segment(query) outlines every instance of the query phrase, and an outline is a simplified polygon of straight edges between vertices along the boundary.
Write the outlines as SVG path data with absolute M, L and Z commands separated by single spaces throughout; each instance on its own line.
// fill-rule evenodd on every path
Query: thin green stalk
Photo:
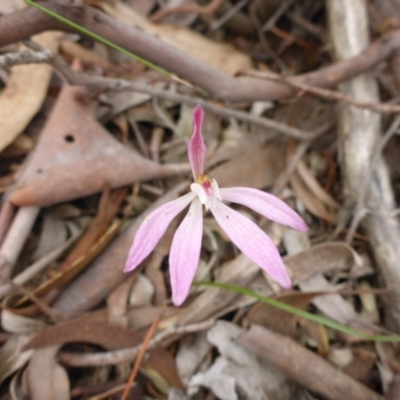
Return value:
M 52 11 L 41 5 L 36 3 L 32 0 L 24 0 L 27 4 L 39 10 L 57 20 L 96 40 L 101 43 L 128 56 L 157 71 L 171 78 L 176 79 L 174 75 L 162 68 L 140 57 L 120 46 L 104 38 L 72 21 Z
M 362 338 L 366 340 L 378 342 L 400 342 L 400 336 L 373 335 L 367 334 L 356 329 L 348 327 L 327 318 L 310 313 L 287 304 L 272 298 L 263 296 L 248 289 L 234 285 L 212 282 L 199 282 L 195 285 L 201 285 L 219 288 L 231 291 L 251 297 L 284 311 L 302 317 L 320 324 L 332 329 Z

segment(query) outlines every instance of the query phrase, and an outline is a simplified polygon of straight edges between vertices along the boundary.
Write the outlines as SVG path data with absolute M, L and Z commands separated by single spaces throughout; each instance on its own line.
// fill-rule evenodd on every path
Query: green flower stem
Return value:
M 36 3 L 32 0 L 24 0 L 27 4 L 37 9 L 63 23 L 90 37 L 107 46 L 124 54 L 161 73 L 171 78 L 176 79 L 174 75 L 162 68 L 140 57 L 120 46 L 102 37 L 91 31 L 68 19 L 52 11 L 41 5 Z
M 199 282 L 194 285 L 214 287 L 227 290 L 252 297 L 260 301 L 284 311 L 307 319 L 320 324 L 329 328 L 371 341 L 380 342 L 400 342 L 400 336 L 373 335 L 367 334 L 358 330 L 346 326 L 324 317 L 316 315 L 292 306 L 275 299 L 261 295 L 248 289 L 234 285 L 212 282 Z

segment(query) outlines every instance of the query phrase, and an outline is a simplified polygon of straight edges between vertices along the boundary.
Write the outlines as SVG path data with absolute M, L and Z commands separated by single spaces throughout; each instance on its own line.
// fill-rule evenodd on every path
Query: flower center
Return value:
M 202 174 L 196 179 L 196 183 L 197 183 L 202 186 L 207 195 L 207 196 L 211 196 L 213 193 L 212 181 L 211 178 L 206 175 Z
M 201 202 L 205 206 L 207 210 L 213 205 L 216 200 L 222 200 L 221 195 L 219 192 L 218 183 L 213 179 L 212 181 L 209 176 L 205 175 L 200 175 L 196 180 L 196 182 L 192 183 L 190 186 L 191 191 L 198 197 Z

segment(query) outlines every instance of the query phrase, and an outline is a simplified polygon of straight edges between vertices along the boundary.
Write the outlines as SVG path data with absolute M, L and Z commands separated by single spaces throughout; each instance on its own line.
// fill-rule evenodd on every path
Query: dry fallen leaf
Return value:
M 293 190 L 296 196 L 304 205 L 307 210 L 312 214 L 332 224 L 334 223 L 334 217 L 332 213 L 328 209 L 322 201 L 317 197 L 315 195 L 304 182 L 297 171 L 291 175 L 290 179 L 290 183 Z
M 0 14 L 9 14 L 25 7 L 26 5 L 23 0 L 3 0 L 0 4 Z
M 80 342 L 93 343 L 108 349 L 116 349 L 139 345 L 143 338 L 143 334 L 134 330 L 130 330 L 109 324 L 106 313 L 102 311 L 91 313 L 74 319 L 70 321 L 60 323 L 54 326 L 48 328 L 41 332 L 28 342 L 24 348 L 26 350 L 34 348 L 35 349 L 58 345 L 61 346 L 67 343 Z
M 187 386 L 191 377 L 193 376 L 195 372 L 203 371 L 211 365 L 211 357 L 212 345 L 207 341 L 206 332 L 200 332 L 198 333 L 181 339 L 179 348 L 175 358 L 177 367 L 178 373 L 182 382 Z
M 176 368 L 175 359 L 170 352 L 161 347 L 157 347 L 148 351 L 146 359 L 142 361 L 141 367 L 145 375 L 153 376 L 152 380 L 157 387 L 157 379 L 155 379 L 157 375 L 162 377 L 162 380 L 165 380 L 169 387 L 175 387 L 179 389 L 185 389 L 180 379 Z M 153 371 L 157 372 L 157 374 L 152 374 Z
M 98 122 L 94 117 L 93 110 L 94 104 L 86 98 L 86 93 L 83 88 L 64 85 L 56 103 L 49 117 L 34 151 L 26 163 L 14 189 L 10 195 L 9 200 L 19 206 L 32 204 L 45 206 L 93 194 L 108 188 L 120 187 L 141 180 L 165 177 L 190 171 L 187 164 L 160 165 L 142 157 L 138 153 L 117 141 Z
M 0 349 L 0 382 L 2 382 L 9 376 L 22 367 L 30 358 L 34 350 L 23 350 L 23 346 L 29 341 L 31 335 L 21 334 L 14 334 L 4 343 Z
M 28 65 L 21 65 L 12 67 L 10 77 L 5 88 L 0 94 L 0 152 L 21 134 L 28 124 L 39 110 L 45 98 L 53 71 L 53 67 L 48 64 L 30 64 Z M 60 33 L 49 31 L 33 37 L 33 40 L 39 44 L 54 51 L 57 51 Z
M 96 344 L 110 350 L 119 349 L 138 345 L 143 340 L 145 333 L 142 329 L 148 327 L 153 321 L 156 316 L 160 313 L 161 307 L 145 307 L 129 309 L 127 313 L 128 328 L 117 326 L 110 323 L 107 310 L 101 310 L 88 313 L 68 321 L 62 322 L 43 330 L 36 335 L 24 346 L 24 350 L 42 348 L 47 346 L 62 345 L 69 343 L 83 342 Z M 168 326 L 180 311 L 172 306 L 164 311 L 164 318 L 161 322 L 160 327 Z
M 119 20 L 139 28 L 157 37 L 167 43 L 206 62 L 216 68 L 230 75 L 234 75 L 239 72 L 251 68 L 251 63 L 250 58 L 245 54 L 237 50 L 233 47 L 227 44 L 216 42 L 205 37 L 192 30 L 180 26 L 164 24 L 153 24 L 134 10 L 121 1 L 115 1 L 111 2 L 100 0 L 90 0 L 90 3 L 102 8 L 106 12 Z
M 289 382 L 285 376 L 270 365 L 262 362 L 254 355 L 249 352 L 237 342 L 237 338 L 245 331 L 233 323 L 225 321 L 218 321 L 208 332 L 207 336 L 209 342 L 216 346 L 221 355 L 207 371 L 195 374 L 189 383 L 188 393 L 194 394 L 199 385 L 209 387 L 217 397 L 226 400 L 239 399 L 238 393 L 242 394 L 245 398 L 255 400 L 264 400 L 268 399 L 281 400 L 289 400 L 297 397 L 297 393 L 296 386 Z
M 49 399 L 56 400 L 70 400 L 70 387 L 68 375 L 66 371 L 57 361 L 57 353 L 59 349 L 59 346 L 50 346 L 42 349 L 35 350 L 30 360 L 27 370 L 28 389 L 30 394 L 30 399 L 35 400 Z
M 335 210 L 340 208 L 339 202 L 338 204 L 334 198 L 327 192 L 321 186 L 303 161 L 300 161 L 297 166 L 297 170 L 300 176 L 304 182 L 310 190 L 321 201 L 327 206 Z
M 112 65 L 103 57 L 92 50 L 90 50 L 76 42 L 69 40 L 63 40 L 60 44 L 60 50 L 61 54 L 65 55 L 70 61 L 78 57 L 84 65 L 97 66 L 105 70 L 106 71 L 112 69 Z
M 278 146 L 263 147 L 259 144 L 252 147 L 245 153 L 228 161 L 210 171 L 209 175 L 218 182 L 220 187 L 230 187 L 241 186 L 258 188 L 259 189 L 272 186 L 279 174 L 283 169 L 283 149 Z

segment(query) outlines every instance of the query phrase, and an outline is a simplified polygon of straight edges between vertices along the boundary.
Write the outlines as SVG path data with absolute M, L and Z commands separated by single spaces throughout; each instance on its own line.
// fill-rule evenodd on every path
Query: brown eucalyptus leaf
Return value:
M 321 201 L 327 206 L 331 208 L 336 210 L 340 208 L 340 204 L 322 187 L 304 162 L 300 160 L 297 166 L 297 171 L 304 182 L 313 194 Z
M 10 309 L 4 309 L 1 314 L 1 326 L 5 331 L 10 332 L 21 334 L 28 334 L 35 333 L 44 329 L 47 325 L 47 323 L 39 319 L 35 319 L 13 313 Z
M 0 349 L 0 382 L 1 382 L 13 373 L 19 369 L 28 361 L 32 354 L 32 350 L 23 350 L 24 345 L 28 342 L 31 336 L 24 334 L 14 334 L 4 343 Z
M 334 223 L 334 218 L 333 213 L 329 212 L 323 201 L 314 194 L 311 190 L 304 182 L 297 171 L 291 175 L 290 179 L 290 183 L 293 190 L 296 196 L 304 205 L 309 212 L 314 215 L 332 224 Z
M 213 169 L 208 174 L 217 181 L 220 187 L 224 187 L 243 186 L 257 188 L 261 189 L 273 185 L 284 166 L 284 159 L 282 147 L 276 146 L 264 147 L 257 144 L 241 155 Z
M 314 246 L 310 249 L 294 255 L 290 256 L 284 258 L 285 265 L 293 272 L 293 283 L 296 284 L 314 275 L 335 270 L 349 270 L 353 265 L 358 263 L 360 259 L 358 255 L 351 247 L 344 243 L 338 242 L 327 242 Z
M 143 335 L 134 330 L 130 330 L 109 324 L 107 318 L 107 314 L 103 311 L 87 314 L 69 321 L 60 323 L 41 332 L 28 342 L 24 348 L 25 350 L 34 348 L 36 349 L 56 345 L 61 346 L 67 343 L 78 342 L 84 342 L 98 345 L 110 350 L 134 346 L 140 343 L 143 338 Z
M 185 164 L 160 165 L 142 157 L 136 152 L 114 139 L 98 122 L 94 117 L 94 104 L 87 99 L 86 93 L 83 88 L 64 85 L 56 103 L 44 127 L 36 147 L 31 156 L 26 163 L 15 188 L 10 196 L 10 201 L 17 205 L 37 205 L 46 206 L 100 192 L 105 188 L 113 188 L 131 184 L 136 181 L 165 177 L 189 171 L 189 166 Z
M 175 359 L 170 352 L 165 349 L 161 347 L 157 347 L 148 351 L 146 359 L 142 362 L 141 366 L 145 373 L 151 374 L 151 370 L 155 371 L 164 378 L 164 379 L 170 386 L 175 387 L 181 389 L 185 389 L 180 379 L 177 371 Z M 156 380 L 152 379 L 153 383 Z
M 362 382 L 368 382 L 368 378 L 373 372 L 377 359 L 377 354 L 373 351 L 361 347 L 359 348 L 353 348 L 352 353 L 353 357 L 351 362 L 344 368 L 344 372 L 355 379 Z
M 49 83 L 54 69 L 48 64 L 30 64 L 15 66 L 11 69 L 11 73 L 5 89 L 0 94 L 0 151 L 13 142 L 23 131 L 41 107 L 47 93 Z M 35 36 L 33 40 L 39 44 L 54 51 L 57 51 L 59 32 L 50 31 Z
M 121 327 L 110 324 L 107 310 L 100 310 L 83 315 L 72 320 L 59 323 L 42 331 L 35 336 L 25 345 L 24 350 L 31 349 L 36 349 L 56 345 L 62 345 L 73 342 L 84 342 L 96 344 L 110 350 L 124 348 L 140 344 L 143 338 L 145 333 L 139 331 L 140 329 L 148 327 L 153 321 L 156 316 L 160 314 L 161 307 L 144 307 L 142 308 L 132 309 L 127 312 L 128 324 L 128 328 Z M 164 321 L 161 325 L 162 327 L 166 323 L 178 313 L 180 310 L 172 307 L 166 309 L 163 315 Z
M 59 269 L 61 271 L 66 270 L 72 262 L 88 253 L 90 249 L 102 235 L 106 233 L 114 218 L 118 212 L 122 203 L 126 196 L 128 190 L 121 188 L 111 192 L 107 190 L 103 191 L 102 195 L 99 202 L 97 215 L 91 222 L 87 229 L 75 246 L 64 260 Z
M 128 308 L 128 302 L 129 296 L 133 286 L 140 275 L 141 274 L 130 274 L 127 279 L 120 283 L 110 294 L 107 299 L 108 319 L 111 325 L 123 327 L 128 327 L 128 318 L 127 314 Z
M 70 388 L 68 375 L 64 368 L 58 363 L 56 357 L 60 346 L 51 346 L 41 349 L 35 350 L 30 360 L 27 370 L 27 377 L 30 395 L 30 399 L 35 400 L 49 399 L 56 400 L 69 400 Z
M 88 49 L 80 44 L 70 40 L 63 40 L 60 44 L 60 52 L 69 59 L 79 58 L 83 64 L 93 66 L 97 66 L 105 70 L 112 70 L 112 64 L 109 63 L 107 59 L 104 58 L 93 50 Z

